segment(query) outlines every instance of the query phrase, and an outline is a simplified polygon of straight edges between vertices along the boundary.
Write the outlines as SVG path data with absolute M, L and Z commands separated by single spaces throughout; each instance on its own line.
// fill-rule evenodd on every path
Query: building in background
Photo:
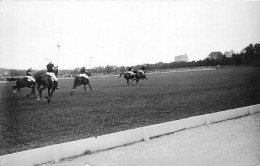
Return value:
M 175 62 L 184 62 L 182 61 L 187 62 L 188 62 L 188 57 L 186 53 L 185 55 L 183 55 L 175 56 Z
M 235 54 L 234 50 L 230 50 L 232 51 L 226 52 L 224 54 L 225 56 L 231 58 L 233 54 Z

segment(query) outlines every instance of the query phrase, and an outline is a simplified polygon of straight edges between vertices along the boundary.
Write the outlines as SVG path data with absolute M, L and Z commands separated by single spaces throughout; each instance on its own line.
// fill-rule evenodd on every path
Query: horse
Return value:
M 140 70 L 138 71 L 134 71 L 135 75 L 135 79 L 137 83 L 138 86 L 139 84 L 139 80 L 141 79 L 143 79 L 141 80 L 146 79 L 147 82 L 147 78 L 146 75 L 142 74 L 144 73 L 140 71 Z
M 72 96 L 73 92 L 75 91 L 77 86 L 84 85 L 85 95 L 86 93 L 86 86 L 87 84 L 92 92 L 91 82 L 90 84 L 89 79 L 83 77 L 77 76 L 75 76 L 74 84 L 71 91 L 70 95 Z M 86 74 L 89 76 L 92 74 L 88 73 Z
M 133 81 L 135 77 L 133 76 L 135 75 L 131 75 L 133 74 L 126 72 L 125 74 L 124 72 L 120 74 L 119 79 L 123 74 L 125 79 L 126 79 L 127 83 L 127 84 L 129 87 L 131 82 L 128 81 L 131 80 Z
M 55 90 L 57 86 L 52 79 L 51 76 L 47 75 L 46 76 L 46 71 L 42 71 L 40 72 L 39 72 L 35 74 L 36 76 L 37 88 L 39 92 L 39 97 L 38 95 L 37 100 L 41 100 L 42 92 L 44 89 L 48 88 L 48 97 L 44 97 L 47 98 L 49 104 L 53 93 Z M 54 72 L 57 77 L 58 71 L 58 67 L 54 67 Z
M 15 81 L 16 85 L 14 86 L 13 87 L 13 95 L 17 94 L 16 93 L 15 89 L 18 89 L 18 94 L 22 93 L 21 92 L 20 88 L 25 88 L 25 87 L 29 88 L 33 88 L 32 89 L 31 93 L 26 95 L 28 97 L 30 97 L 32 94 L 35 98 L 35 85 L 34 87 L 33 82 L 26 77 L 22 77 L 24 78 L 12 78 L 12 82 L 13 80 L 17 80 Z

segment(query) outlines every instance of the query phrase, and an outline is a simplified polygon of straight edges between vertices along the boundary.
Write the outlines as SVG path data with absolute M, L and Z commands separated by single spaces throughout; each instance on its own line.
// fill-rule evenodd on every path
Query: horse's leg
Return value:
M 139 79 L 136 79 L 136 82 L 139 87 Z
M 144 78 L 146 79 L 147 82 L 147 78 L 144 74 Z
M 52 95 L 56 88 L 56 86 L 53 86 L 52 89 L 51 93 L 49 95 L 48 99 L 48 103 L 50 103 L 50 98 L 51 100 Z
M 35 96 L 35 86 L 32 90 L 32 94 L 34 98 Z
M 17 87 L 18 91 L 18 94 L 22 93 L 21 92 L 20 87 Z
M 88 83 L 88 85 L 91 91 L 92 91 L 92 88 L 90 83 Z
M 33 95 L 34 98 L 35 96 L 35 87 L 33 87 L 30 95 L 29 96 Z
M 40 86 L 38 84 L 37 89 L 39 93 L 40 89 L 39 91 L 40 87 Z
M 41 85 L 38 90 L 39 90 L 39 97 L 38 95 L 37 100 L 40 100 L 42 95 L 42 91 L 47 88 Z
M 39 93 L 39 97 L 38 95 L 37 100 L 40 100 L 41 98 L 43 88 L 42 84 L 39 88 L 37 88 Z
M 77 86 L 76 87 L 75 83 L 71 91 L 70 95 L 71 97 L 74 91 L 75 91 Z
M 132 83 L 132 82 L 129 81 L 129 79 L 127 79 L 127 83 L 129 87 Z
M 86 85 L 84 83 L 84 89 L 86 95 Z
M 50 87 L 48 87 L 48 97 L 45 98 L 49 99 L 50 97 Z
M 17 81 L 16 79 L 15 86 L 13 86 L 13 95 L 17 94 L 16 93 L 15 89 L 18 89 L 20 86 L 19 78 Z M 19 89 L 19 91 L 20 91 L 20 90 Z
M 13 86 L 13 95 L 17 94 L 16 93 L 15 88 L 16 90 L 17 86 Z
M 50 98 L 51 100 L 52 95 L 55 90 L 57 86 L 57 83 L 54 83 L 52 87 L 49 86 L 48 89 L 48 103 L 50 103 Z M 50 93 L 50 87 L 52 89 Z
M 77 86 L 79 86 L 81 83 L 81 79 L 77 77 L 76 77 L 74 81 L 74 84 L 71 90 L 70 96 L 72 96 L 73 92 L 76 90 Z
M 30 97 L 32 94 L 35 98 L 35 87 L 32 87 L 31 93 L 28 95 L 25 96 Z
M 31 93 L 26 95 L 28 97 L 30 97 L 33 93 L 33 89 L 35 88 L 32 88 Z

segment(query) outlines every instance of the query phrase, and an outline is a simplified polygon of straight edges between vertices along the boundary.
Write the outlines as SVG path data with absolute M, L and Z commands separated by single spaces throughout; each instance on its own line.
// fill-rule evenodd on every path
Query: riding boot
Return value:
M 56 86 L 56 89 L 60 89 L 60 87 L 58 87 L 58 81 L 54 81 L 54 85 Z

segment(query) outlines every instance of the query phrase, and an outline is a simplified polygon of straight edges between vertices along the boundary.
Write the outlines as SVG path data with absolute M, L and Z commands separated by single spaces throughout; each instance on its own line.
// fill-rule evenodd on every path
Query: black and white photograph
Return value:
M 210 166 L 260 166 L 260 0 L 52 0 L 0 0 L 0 166 L 174 166 Z

